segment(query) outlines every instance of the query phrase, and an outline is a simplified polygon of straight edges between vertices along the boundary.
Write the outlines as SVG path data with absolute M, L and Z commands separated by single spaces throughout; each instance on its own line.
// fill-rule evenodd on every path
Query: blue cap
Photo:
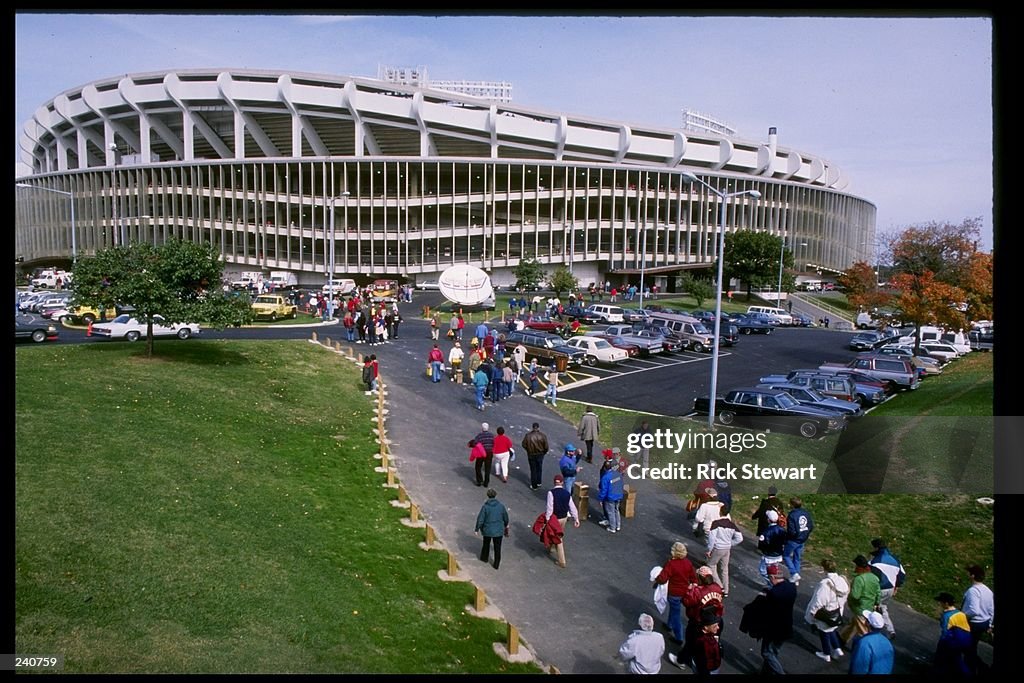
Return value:
M 575 446 L 571 443 L 570 443 L 566 445 L 565 450 L 568 451 L 573 451 L 573 453 L 576 449 Z

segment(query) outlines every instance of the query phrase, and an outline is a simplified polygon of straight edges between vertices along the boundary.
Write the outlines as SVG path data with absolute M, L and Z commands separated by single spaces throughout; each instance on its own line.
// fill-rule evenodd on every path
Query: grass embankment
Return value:
M 157 341 L 155 359 L 144 358 L 144 346 L 122 344 L 20 347 L 16 353 L 16 652 L 64 653 L 67 672 L 530 672 L 536 667 L 506 664 L 495 656 L 491 644 L 504 640 L 504 624 L 463 614 L 473 594 L 469 584 L 439 582 L 435 573 L 446 566 L 444 555 L 419 549 L 424 532 L 399 523 L 408 513 L 389 504 L 394 494 L 373 469 L 372 409 L 358 381 L 358 367 L 304 341 L 196 341 Z
M 846 575 L 852 572 L 852 557 L 871 552 L 870 539 L 884 537 L 908 571 L 908 582 L 897 598 L 924 613 L 932 613 L 935 593 L 948 590 L 958 596 L 968 585 L 964 568 L 973 563 L 983 564 L 989 573 L 988 585 L 994 586 L 993 507 L 976 502 L 993 491 L 993 354 L 972 353 L 949 366 L 943 375 L 927 379 L 917 391 L 902 393 L 857 422 L 856 433 L 814 441 L 778 434 L 768 435 L 768 447 L 733 453 L 720 449 L 651 450 L 651 467 L 680 463 L 691 466 L 714 457 L 719 464 L 760 464 L 775 467 L 801 467 L 812 463 L 820 465 L 817 481 L 775 481 L 784 500 L 798 493 L 816 520 L 816 528 L 804 556 L 804 566 L 816 565 L 825 557 L 833 557 Z M 687 419 L 640 415 L 631 411 L 596 408 L 602 422 L 601 446 L 618 445 L 631 462 L 638 456 L 625 454 L 628 434 L 646 417 L 652 430 L 667 429 L 677 434 L 707 430 L 706 423 Z M 735 520 L 751 529 L 749 518 L 771 481 L 732 481 Z M 569 394 L 561 397 L 556 411 L 577 425 L 585 405 L 570 402 Z M 666 482 L 665 486 L 680 496 L 680 513 L 695 484 L 694 480 Z M 863 489 L 865 485 L 875 485 L 878 494 L 838 492 Z

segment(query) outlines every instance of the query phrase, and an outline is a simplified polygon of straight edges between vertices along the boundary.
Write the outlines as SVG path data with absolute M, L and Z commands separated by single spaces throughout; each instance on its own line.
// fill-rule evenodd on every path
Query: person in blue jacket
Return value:
M 790 581 L 799 586 L 802 555 L 805 544 L 814 528 L 813 518 L 809 512 L 802 507 L 802 501 L 800 497 L 795 496 L 790 499 L 791 510 L 787 516 L 786 525 L 787 538 L 783 550 L 783 559 L 790 574 Z
M 578 462 L 576 456 L 576 449 L 573 443 L 566 444 L 566 446 L 562 457 L 559 462 L 559 468 L 564 480 L 564 488 L 571 494 L 579 469 Z
M 605 470 L 601 477 L 597 500 L 601 502 L 605 518 L 599 524 L 607 527 L 609 532 L 616 533 L 621 530 L 621 520 L 619 512 L 619 504 L 623 497 L 623 478 L 616 461 L 612 466 Z
M 773 509 L 768 509 L 765 514 L 768 525 L 758 537 L 758 549 L 762 555 L 758 570 L 761 577 L 766 586 L 771 587 L 772 583 L 768 571 L 769 566 L 777 564 L 781 565 L 783 561 L 782 556 L 787 535 L 786 530 L 778 525 L 779 514 Z
M 850 675 L 877 674 L 891 674 L 893 669 L 894 655 L 894 649 L 889 639 L 883 632 L 885 624 L 883 617 L 879 612 L 864 610 L 862 615 L 866 620 L 870 629 L 868 633 L 853 640 L 849 670 Z

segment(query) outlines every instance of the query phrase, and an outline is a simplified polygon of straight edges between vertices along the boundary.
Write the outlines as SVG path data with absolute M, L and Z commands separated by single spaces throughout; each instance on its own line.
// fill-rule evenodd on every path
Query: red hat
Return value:
M 767 565 L 766 570 L 767 575 L 772 576 L 778 576 L 782 574 L 780 564 L 778 563 L 775 563 Z
M 554 482 L 557 483 L 564 483 L 564 479 L 563 475 L 560 474 L 556 474 L 554 478 Z

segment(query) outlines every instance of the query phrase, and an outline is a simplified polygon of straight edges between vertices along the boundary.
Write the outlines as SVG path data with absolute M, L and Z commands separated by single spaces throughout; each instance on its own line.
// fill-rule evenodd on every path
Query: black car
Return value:
M 752 428 L 783 431 L 811 438 L 841 431 L 846 425 L 846 418 L 829 410 L 801 404 L 784 391 L 775 389 L 759 387 L 733 389 L 723 397 L 716 398 L 716 420 L 725 425 L 744 425 Z M 694 409 L 697 413 L 708 414 L 710 410 L 710 399 L 706 397 L 695 398 Z
M 28 339 L 34 342 L 40 343 L 48 340 L 56 340 L 58 337 L 58 330 L 55 324 L 48 320 L 29 315 L 19 315 L 15 317 L 15 340 L 22 339 Z
M 723 320 L 720 324 L 720 344 L 723 346 L 732 346 L 739 342 L 739 328 L 736 324 L 729 322 Z M 711 325 L 706 327 L 713 332 L 713 320 Z
M 763 334 L 767 335 L 772 333 L 776 326 L 762 319 L 751 316 L 741 315 L 733 319 L 733 323 L 737 326 L 739 334 Z
M 561 357 L 566 366 L 579 366 L 584 363 L 586 355 L 584 351 L 564 344 L 564 340 L 557 335 L 526 329 L 527 330 L 509 332 L 506 336 L 506 349 L 513 349 L 521 344 L 526 350 L 528 358 L 536 358 L 544 364 L 557 363 Z
M 579 320 L 581 324 L 589 324 L 601 322 L 600 316 L 588 311 L 586 307 L 575 304 L 564 309 L 562 316 L 565 320 L 570 321 L 574 319 Z

